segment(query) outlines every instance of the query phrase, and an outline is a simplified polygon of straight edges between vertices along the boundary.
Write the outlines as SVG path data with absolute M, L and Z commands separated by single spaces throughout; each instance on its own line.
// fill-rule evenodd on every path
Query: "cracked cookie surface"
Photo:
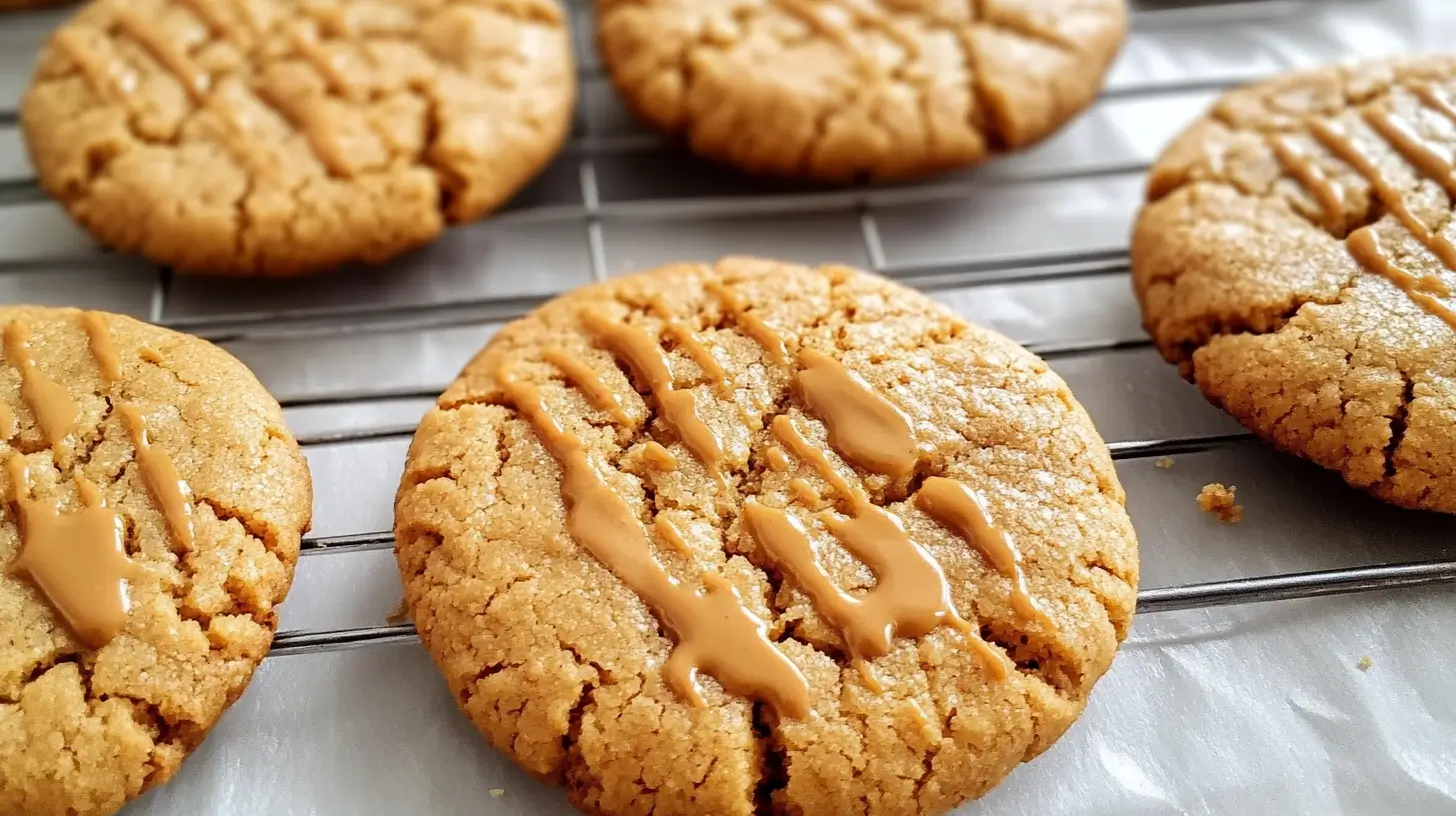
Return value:
M 144 791 L 166 781 L 243 691 L 270 646 L 311 511 L 311 487 L 305 462 L 274 401 L 242 364 L 207 342 L 123 317 L 64 309 L 0 307 L 0 324 L 6 331 L 5 362 L 0 367 L 0 453 L 6 510 L 0 524 L 0 812 L 11 814 L 110 814 Z M 110 515 L 117 544 L 130 562 L 125 586 L 131 606 L 105 643 L 89 642 L 83 629 L 73 631 L 44 574 L 35 570 L 40 547 L 50 542 L 71 552 L 88 543 L 83 518 Z M 64 526 L 68 534 L 46 540 L 45 529 Z
M 1132 242 L 1132 273 L 1147 327 L 1164 356 L 1245 426 L 1282 449 L 1341 473 L 1350 484 L 1400 506 L 1456 513 L 1456 299 L 1456 245 L 1452 244 L 1453 151 L 1456 137 L 1456 57 L 1426 57 L 1347 64 L 1295 74 L 1232 92 L 1173 142 L 1151 171 L 1147 204 L 1138 218 Z
M 534 775 L 564 784 L 579 809 L 594 814 L 938 814 L 984 792 L 1054 742 L 1080 713 L 1130 625 L 1138 573 L 1136 542 L 1107 449 L 1063 382 L 1038 359 L 997 334 L 973 327 L 918 293 L 857 270 L 735 258 L 712 265 L 675 265 L 594 285 L 556 299 L 502 330 L 441 397 L 414 437 L 396 504 L 397 555 L 412 619 L 462 708 L 490 742 Z M 982 551 L 945 520 L 962 487 L 981 496 L 983 517 L 1020 552 L 1013 566 L 1007 545 Z M 912 634 L 902 614 L 887 642 L 856 626 L 896 600 L 937 614 Z M 754 671 L 778 696 L 734 693 Z M 762 624 L 760 636 L 719 625 L 726 618 Z M 927 565 L 925 590 L 903 591 L 913 570 Z M 873 531 L 871 546 L 856 544 L 855 528 Z
M 40 184 L 103 243 L 187 272 L 243 276 L 293 276 L 323 271 L 354 262 L 378 263 L 435 239 L 446 225 L 474 221 L 499 207 L 535 176 L 560 147 L 568 128 L 575 82 L 563 14 L 551 0 L 389 0 L 315 3 L 302 0 L 97 0 L 83 7 L 49 39 L 19 113 Z
M 981 0 L 951 3 L 920 0 L 599 0 L 598 46 L 609 73 L 632 107 L 650 124 L 671 134 L 681 134 L 696 153 L 755 173 L 839 182 L 862 177 L 894 179 L 980 163 L 998 152 L 1026 147 L 1057 129 L 1094 99 L 1124 36 L 1125 0 Z

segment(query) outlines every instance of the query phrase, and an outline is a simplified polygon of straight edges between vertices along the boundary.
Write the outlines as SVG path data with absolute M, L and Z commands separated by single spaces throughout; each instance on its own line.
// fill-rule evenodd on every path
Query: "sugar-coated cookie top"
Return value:
M 1079 714 L 1127 630 L 1138 580 L 1136 544 L 1106 447 L 1064 385 L 1041 361 L 998 335 L 970 326 L 920 294 L 863 272 L 739 258 L 708 266 L 674 265 L 577 290 L 504 328 L 468 366 L 423 421 L 411 449 L 396 506 L 398 556 L 414 621 L 467 714 L 493 742 L 536 775 L 565 780 L 576 805 L 592 813 L 829 813 L 875 801 L 879 813 L 938 813 L 982 792 L 1052 743 Z
M 0 440 L 0 477 L 7 509 L 0 530 L 0 812 L 30 814 L 111 813 L 145 790 L 167 780 L 245 686 L 270 644 L 311 510 L 311 487 L 305 462 L 271 397 L 238 361 L 207 342 L 116 315 L 63 309 L 0 306 Z
M 105 243 L 188 272 L 283 276 L 322 271 L 350 262 L 379 262 L 433 239 L 446 223 L 470 222 L 499 207 L 545 165 L 564 139 L 575 89 L 568 31 L 553 0 L 386 0 L 365 3 L 292 0 L 97 0 L 84 6 L 51 36 L 21 105 L 20 118 L 40 183 Z
M 1456 246 L 1449 234 L 1456 190 L 1456 57 L 1438 56 L 1350 63 L 1289 75 L 1231 92 L 1173 142 L 1151 171 L 1147 204 L 1137 223 L 1132 248 L 1133 271 L 1147 326 L 1162 352 L 1236 418 L 1280 447 L 1340 472 L 1349 483 L 1402 506 L 1456 513 L 1456 299 Z

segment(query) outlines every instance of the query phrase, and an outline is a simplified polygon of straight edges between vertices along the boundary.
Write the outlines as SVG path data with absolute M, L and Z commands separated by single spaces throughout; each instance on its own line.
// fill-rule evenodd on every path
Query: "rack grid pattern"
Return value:
M 674 145 L 641 129 L 616 99 L 594 56 L 589 6 L 570 0 L 581 86 L 572 138 L 561 156 L 507 210 L 487 222 L 454 229 L 437 244 L 380 269 L 351 269 L 316 281 L 228 283 L 185 278 L 101 251 L 37 190 L 13 113 L 36 50 L 66 9 L 7 15 L 0 24 L 0 299 L 119 311 L 215 339 L 249 364 L 280 400 L 309 457 L 317 489 L 316 520 L 273 654 L 331 654 L 366 646 L 382 652 L 414 639 L 411 628 L 384 622 L 399 593 L 388 533 L 393 490 L 413 424 L 471 354 L 505 321 L 560 291 L 657 263 L 738 253 L 860 266 L 922 289 L 976 321 L 1001 330 L 1047 358 L 1085 404 L 1113 450 L 1144 545 L 1143 614 L 1427 584 L 1456 579 L 1456 526 L 1444 519 L 1394 511 L 1350 492 L 1337 479 L 1273 453 L 1215 410 L 1158 358 L 1141 329 L 1127 278 L 1126 242 L 1146 168 L 1163 144 L 1225 87 L 1342 58 L 1427 50 L 1456 40 L 1456 13 L 1442 0 L 1280 0 L 1135 2 L 1129 40 L 1103 94 L 1087 113 L 1034 150 L 976 169 L 912 184 L 816 189 L 748 179 L 689 158 Z M 1251 521 L 1224 529 L 1195 513 L 1192 500 L 1202 480 L 1237 481 Z M 1163 456 L 1176 459 L 1172 470 L 1152 467 Z

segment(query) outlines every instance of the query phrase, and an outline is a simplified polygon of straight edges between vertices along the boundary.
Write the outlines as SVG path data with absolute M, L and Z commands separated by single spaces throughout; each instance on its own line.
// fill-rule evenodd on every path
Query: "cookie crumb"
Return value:
M 398 625 L 410 622 L 409 611 L 405 600 L 402 596 L 399 601 L 386 616 L 386 622 L 392 625 Z
M 494 789 L 490 789 L 489 793 L 492 798 L 499 798 L 505 794 L 505 789 L 496 788 Z
M 1368 655 L 1364 655 L 1356 665 L 1359 670 L 1363 672 L 1368 672 L 1373 665 L 1373 659 Z
M 1155 465 L 1157 468 L 1166 470 L 1172 468 L 1174 464 L 1174 460 L 1170 457 L 1162 457 L 1156 460 Z
M 1215 515 L 1222 521 L 1228 523 L 1239 523 L 1243 517 L 1243 507 L 1235 502 L 1236 486 L 1225 486 L 1220 483 L 1209 483 L 1204 486 L 1197 497 L 1199 507 L 1204 511 Z

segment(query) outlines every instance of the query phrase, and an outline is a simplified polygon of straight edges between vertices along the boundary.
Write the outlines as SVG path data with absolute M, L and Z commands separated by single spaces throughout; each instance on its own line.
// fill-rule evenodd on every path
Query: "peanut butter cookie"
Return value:
M 289 276 L 318 272 L 356 261 L 378 263 L 435 238 L 447 224 L 477 220 L 509 199 L 547 163 L 565 138 L 574 92 L 574 74 L 562 14 L 552 0 L 387 0 L 365 3 L 288 0 L 94 0 L 57 31 L 46 47 L 19 114 L 40 183 L 102 242 L 190 273 Z
M 1125 0 L 985 0 L 955 3 L 838 0 L 599 0 L 598 46 L 610 74 L 632 107 L 650 124 L 671 134 L 682 134 L 695 152 L 755 173 L 832 181 L 869 177 L 889 180 L 979 163 L 999 152 L 1024 148 L 1056 130 L 1094 98 L 1125 34 Z
M 421 422 L 396 503 L 397 554 L 412 618 L 462 708 L 493 744 L 535 775 L 565 783 L 574 804 L 592 814 L 931 814 L 978 796 L 1053 743 L 1078 716 L 1128 630 L 1138 574 L 1136 542 L 1107 450 L 1062 381 L 1038 359 L 998 335 L 969 325 L 916 292 L 853 269 L 731 258 L 714 266 L 676 265 L 591 286 L 552 301 L 498 333 Z
M 302 454 L 283 424 L 279 407 L 240 362 L 208 343 L 120 316 L 63 309 L 0 307 L 4 363 L 0 368 L 0 466 L 6 509 L 0 528 L 0 814 L 111 814 L 144 791 L 166 781 L 244 689 L 271 642 L 311 510 L 311 484 Z
M 1456 260 L 1452 236 L 1453 150 L 1456 146 L 1456 57 L 1425 57 L 1346 64 L 1280 78 L 1228 94 L 1177 139 L 1155 165 L 1132 242 L 1132 269 L 1146 324 L 1161 351 L 1215 403 L 1277 447 L 1341 473 L 1349 483 L 1400 506 L 1456 513 Z

